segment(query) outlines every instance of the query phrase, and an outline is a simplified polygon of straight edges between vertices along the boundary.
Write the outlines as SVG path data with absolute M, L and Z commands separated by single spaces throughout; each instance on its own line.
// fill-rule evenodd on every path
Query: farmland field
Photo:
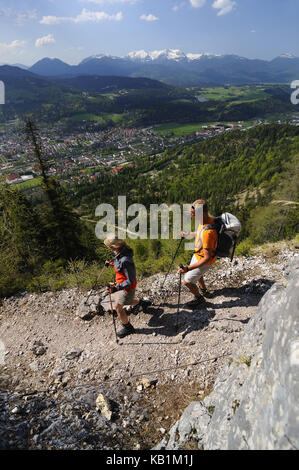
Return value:
M 266 98 L 267 94 L 264 92 L 265 86 L 247 86 L 249 85 L 236 87 L 238 86 L 223 87 L 203 88 L 201 90 L 201 97 L 205 98 L 209 100 L 220 101 L 234 100 L 236 102 L 240 102 L 249 101 Z

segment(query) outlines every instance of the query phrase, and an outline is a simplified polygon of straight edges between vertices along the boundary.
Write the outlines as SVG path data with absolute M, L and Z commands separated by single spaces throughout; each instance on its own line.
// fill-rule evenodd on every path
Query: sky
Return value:
M 86 57 L 104 53 L 120 57 L 125 56 L 130 52 L 139 50 L 152 51 L 166 49 L 179 49 L 186 53 L 236 54 L 244 57 L 270 60 L 283 53 L 289 53 L 299 57 L 299 0 L 0 0 L 0 63 L 32 65 L 43 57 L 56 57 L 70 64 L 77 64 Z

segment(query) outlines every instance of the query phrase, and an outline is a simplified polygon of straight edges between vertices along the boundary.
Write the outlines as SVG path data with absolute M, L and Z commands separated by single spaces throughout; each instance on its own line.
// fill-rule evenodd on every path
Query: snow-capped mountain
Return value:
M 101 60 L 105 58 L 114 59 L 118 59 L 118 57 L 115 57 L 109 54 L 103 53 L 102 54 L 98 54 L 90 56 L 81 61 L 79 65 L 81 65 L 87 63 L 91 61 Z
M 225 55 L 206 53 L 186 53 L 179 49 L 163 49 L 151 51 L 139 50 L 133 51 L 122 57 L 118 57 L 103 53 L 96 54 L 86 58 L 77 65 L 71 66 L 57 59 L 43 59 L 30 68 L 29 71 L 44 76 L 76 77 L 86 75 L 90 76 L 147 77 L 177 86 L 217 85 L 232 84 L 238 85 L 245 84 L 268 83 L 288 83 L 299 78 L 299 59 L 288 53 L 282 55 L 272 60 L 250 59 L 236 55 Z
M 292 54 L 288 53 L 284 53 L 280 55 L 279 58 L 295 59 L 297 57 Z
M 184 61 L 188 61 L 199 60 L 204 57 L 212 57 L 221 56 L 216 54 L 202 53 L 198 54 L 190 53 L 185 53 L 179 49 L 162 49 L 164 50 L 159 50 L 148 52 L 144 50 L 140 50 L 134 51 L 129 53 L 125 58 L 135 61 L 148 62 L 153 61 L 151 62 L 159 61 L 157 62 L 172 61 L 179 62 Z

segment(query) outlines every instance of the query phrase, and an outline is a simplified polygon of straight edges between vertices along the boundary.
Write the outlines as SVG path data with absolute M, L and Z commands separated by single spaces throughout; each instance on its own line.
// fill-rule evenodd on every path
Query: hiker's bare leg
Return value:
M 116 306 L 116 310 L 118 315 L 118 317 L 122 324 L 124 325 L 129 323 L 129 319 L 122 305 L 117 304 Z
M 206 290 L 207 290 L 206 287 L 204 280 L 204 279 L 205 278 L 201 277 L 198 282 L 201 289 Z
M 184 281 L 184 284 L 190 291 L 195 297 L 201 297 L 201 295 L 199 291 L 197 286 L 196 285 L 191 283 L 186 283 L 188 282 Z

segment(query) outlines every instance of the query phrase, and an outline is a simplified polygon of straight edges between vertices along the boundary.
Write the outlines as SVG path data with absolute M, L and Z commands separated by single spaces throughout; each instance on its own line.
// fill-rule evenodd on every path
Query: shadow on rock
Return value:
M 198 331 L 209 325 L 210 321 L 215 317 L 215 310 L 206 310 L 206 305 L 199 310 L 194 310 L 192 311 L 183 309 L 183 304 L 179 312 L 179 313 L 165 313 L 161 315 L 160 311 L 159 314 L 155 315 L 148 321 L 148 326 L 152 328 L 136 328 L 136 334 L 153 335 L 162 335 L 168 337 L 177 336 L 180 332 L 185 335 L 194 331 Z
M 224 288 L 217 290 L 213 290 L 213 298 L 221 296 L 231 298 L 231 300 L 222 302 L 221 304 L 212 304 L 213 308 L 219 309 L 220 308 L 227 308 L 247 306 L 257 306 L 261 299 L 265 294 L 273 285 L 276 282 L 266 279 L 260 279 L 256 280 L 253 280 L 249 283 L 241 287 L 232 287 Z

